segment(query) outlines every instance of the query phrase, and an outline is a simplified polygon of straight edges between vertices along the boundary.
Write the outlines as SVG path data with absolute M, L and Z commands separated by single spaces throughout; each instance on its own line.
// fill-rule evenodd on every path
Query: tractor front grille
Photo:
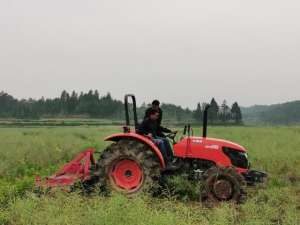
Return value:
M 234 149 L 227 147 L 223 147 L 223 152 L 228 156 L 231 161 L 232 165 L 236 167 L 247 169 L 249 168 L 249 164 L 247 154 L 248 153 L 244 152 Z

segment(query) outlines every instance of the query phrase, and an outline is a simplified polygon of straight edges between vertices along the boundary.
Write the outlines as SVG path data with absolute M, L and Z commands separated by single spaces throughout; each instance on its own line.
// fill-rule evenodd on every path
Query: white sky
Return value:
M 197 102 L 209 101 L 214 95 L 219 102 L 226 98 L 229 103 L 236 101 L 245 106 L 255 104 L 268 104 L 300 99 L 299 85 L 300 81 L 300 2 L 288 0 L 253 0 L 249 1 L 235 0 L 206 1 L 196 0 L 106 0 L 0 0 L 0 88 L 16 97 L 58 97 L 63 89 L 81 91 L 97 88 L 102 95 L 110 91 L 114 97 L 121 99 L 125 93 L 136 93 L 139 103 L 150 101 L 154 98 L 194 108 Z

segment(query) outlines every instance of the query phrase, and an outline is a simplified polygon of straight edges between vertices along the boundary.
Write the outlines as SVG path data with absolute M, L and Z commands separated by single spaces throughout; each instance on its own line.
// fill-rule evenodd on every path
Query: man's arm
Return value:
M 137 133 L 141 135 L 147 135 L 149 132 L 147 128 L 147 126 L 146 121 L 143 121 L 139 126 L 137 130 Z
M 159 108 L 159 113 L 158 124 L 161 125 L 163 114 L 163 112 L 161 108 Z
M 151 122 L 147 119 L 145 119 L 140 125 L 137 130 L 137 133 L 141 135 L 147 136 L 152 139 L 153 138 L 156 136 L 154 132 L 152 127 L 151 126 Z
M 172 133 L 172 130 L 169 129 L 161 126 L 159 126 L 159 130 L 162 132 L 167 133 Z
M 144 119 L 148 118 L 150 116 L 150 112 L 151 108 L 147 108 L 145 112 Z

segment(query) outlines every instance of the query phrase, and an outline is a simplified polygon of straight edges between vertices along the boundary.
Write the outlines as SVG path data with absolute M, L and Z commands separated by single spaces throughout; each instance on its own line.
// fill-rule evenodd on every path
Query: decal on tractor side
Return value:
M 217 145 L 205 145 L 205 148 L 208 149 L 213 149 L 218 150 L 219 148 L 219 146 Z
M 202 140 L 200 139 L 194 139 L 193 138 L 192 143 L 199 144 L 203 143 L 202 142 Z

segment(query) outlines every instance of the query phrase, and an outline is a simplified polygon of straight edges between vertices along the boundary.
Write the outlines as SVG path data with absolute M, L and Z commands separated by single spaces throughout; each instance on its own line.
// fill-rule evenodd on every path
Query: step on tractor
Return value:
M 163 157 L 159 148 L 149 137 L 137 134 L 138 122 L 136 106 L 136 99 L 134 95 L 125 95 L 125 112 L 126 124 L 123 128 L 122 132 L 111 135 L 104 140 L 112 142 L 106 149 L 102 151 L 98 159 L 94 157 L 95 149 L 91 148 L 87 149 L 79 154 L 70 162 L 64 165 L 60 170 L 50 177 L 42 179 L 39 177 L 36 178 L 36 187 L 44 189 L 49 189 L 58 188 L 66 190 L 70 190 L 79 183 L 85 188 L 94 187 L 98 187 L 102 190 L 118 192 L 128 195 L 151 191 L 153 186 L 157 185 L 162 176 L 168 176 L 173 173 L 185 175 L 188 174 L 189 179 L 200 182 L 202 189 L 200 199 L 204 198 L 213 201 L 227 201 L 240 202 L 245 198 L 247 185 L 253 185 L 264 182 L 267 175 L 266 173 L 250 169 L 250 164 L 248 160 L 247 150 L 241 145 L 225 140 L 207 137 L 207 125 L 209 104 L 206 106 L 203 113 L 203 135 L 199 137 L 193 135 L 193 128 L 189 125 L 185 125 L 182 137 L 176 142 L 175 133 L 167 135 L 173 145 L 174 158 L 173 163 L 175 167 L 168 171 L 167 163 Z M 132 108 L 134 124 L 130 127 L 130 117 L 129 108 Z

